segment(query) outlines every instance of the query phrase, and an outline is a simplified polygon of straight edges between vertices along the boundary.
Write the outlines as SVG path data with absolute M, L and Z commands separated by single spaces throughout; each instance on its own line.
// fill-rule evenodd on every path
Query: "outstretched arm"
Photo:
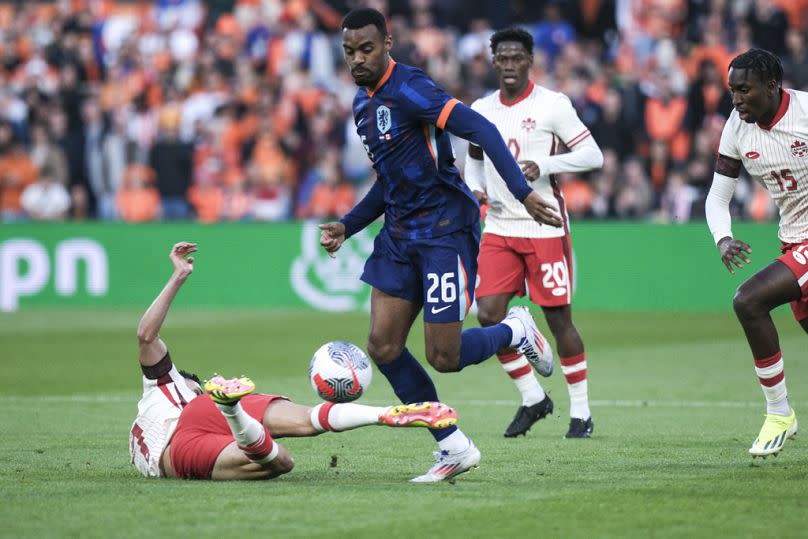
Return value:
M 174 245 L 169 256 L 174 268 L 173 273 L 164 287 L 143 315 L 138 326 L 137 333 L 139 348 L 139 360 L 142 367 L 149 367 L 155 365 L 164 357 L 167 351 L 167 347 L 160 337 L 159 332 L 167 314 L 169 308 L 177 293 L 193 270 L 193 257 L 185 258 L 190 254 L 197 251 L 195 243 L 180 242 Z

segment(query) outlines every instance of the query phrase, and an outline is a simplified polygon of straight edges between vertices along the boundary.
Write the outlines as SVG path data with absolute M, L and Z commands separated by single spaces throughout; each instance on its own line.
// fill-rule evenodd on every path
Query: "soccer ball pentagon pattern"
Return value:
M 368 389 L 372 376 L 372 369 L 369 360 L 364 352 L 357 346 L 351 343 L 342 341 L 335 341 L 324 344 L 316 351 L 311 361 L 309 371 L 311 384 L 316 393 L 324 400 L 337 403 L 351 402 L 360 397 Z

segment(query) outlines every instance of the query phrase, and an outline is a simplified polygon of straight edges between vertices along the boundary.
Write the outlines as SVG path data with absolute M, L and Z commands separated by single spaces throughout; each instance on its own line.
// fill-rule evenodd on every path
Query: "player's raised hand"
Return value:
M 481 207 L 482 206 L 488 203 L 488 197 L 486 193 L 482 191 L 474 190 L 472 192 Z
M 322 232 L 321 231 L 320 243 L 328 253 L 330 257 L 335 258 L 335 253 L 341 246 L 345 240 L 345 225 L 340 222 L 330 222 L 318 225 Z
M 518 162 L 527 180 L 532 182 L 536 180 L 540 177 L 541 173 L 538 164 L 533 161 L 529 160 L 522 160 Z
M 731 274 L 735 274 L 735 270 L 733 264 L 739 268 L 744 268 L 744 263 L 751 263 L 751 259 L 747 256 L 752 252 L 750 246 L 744 242 L 730 237 L 726 237 L 719 240 L 717 246 L 720 252 L 722 262 Z
M 197 251 L 197 244 L 186 242 L 179 242 L 173 246 L 170 255 L 170 259 L 175 270 L 175 274 L 179 277 L 183 279 L 187 278 L 193 271 L 194 258 L 187 256 Z
M 544 200 L 537 192 L 533 191 L 524 199 L 523 204 L 530 215 L 537 222 L 556 227 L 562 227 L 562 221 L 555 208 Z

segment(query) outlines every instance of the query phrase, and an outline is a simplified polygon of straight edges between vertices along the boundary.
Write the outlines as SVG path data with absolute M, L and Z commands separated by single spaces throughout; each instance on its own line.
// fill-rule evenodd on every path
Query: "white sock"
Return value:
M 370 425 L 380 424 L 379 418 L 381 414 L 385 412 L 387 408 L 368 406 L 350 403 L 337 404 L 333 403 L 324 403 L 313 407 L 310 418 L 314 428 L 320 432 L 329 431 L 340 432 Z
M 447 437 L 439 441 L 440 450 L 450 453 L 458 453 L 467 450 L 471 444 L 470 439 L 458 429 Z
M 215 404 L 225 418 L 236 441 L 239 446 L 251 446 L 258 442 L 265 436 L 263 424 L 248 414 L 246 412 L 238 401 L 233 405 L 224 404 Z
M 559 357 L 559 362 L 563 373 L 567 382 L 568 393 L 570 398 L 570 414 L 571 418 L 588 419 L 591 415 L 588 399 L 587 365 L 585 353 L 582 353 L 575 356 L 567 357 Z
M 545 398 L 546 394 L 542 387 L 533 373 L 514 380 L 515 385 L 520 392 L 522 397 L 522 402 L 523 406 L 531 406 L 540 402 Z
M 591 416 L 588 400 L 588 383 L 586 379 L 582 381 L 574 384 L 568 384 L 568 391 L 570 399 L 570 417 L 574 418 L 587 419 Z
M 261 422 L 246 413 L 240 403 L 229 404 L 216 404 L 229 426 L 237 445 L 249 459 L 260 464 L 270 463 L 278 455 L 280 446 L 273 441 L 267 430 Z
M 770 357 L 759 360 L 755 359 L 755 369 L 759 379 L 767 404 L 767 414 L 772 414 L 786 416 L 791 415 L 791 409 L 787 397 L 787 391 L 784 373 L 784 365 L 781 353 L 777 352 L 776 354 Z
M 518 345 L 526 335 L 526 331 L 524 326 L 518 319 L 514 318 L 506 318 L 500 323 L 509 327 L 512 331 L 512 339 L 509 347 L 514 347 Z
M 522 404 L 525 406 L 530 406 L 539 402 L 545 398 L 545 392 L 536 377 L 533 369 L 524 356 L 516 352 L 504 354 L 497 354 L 498 359 L 503 368 L 513 381 L 522 396 Z

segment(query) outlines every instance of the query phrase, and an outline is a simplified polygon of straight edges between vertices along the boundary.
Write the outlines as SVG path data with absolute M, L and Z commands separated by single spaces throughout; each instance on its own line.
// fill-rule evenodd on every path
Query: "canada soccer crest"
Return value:
M 391 117 L 391 113 L 390 109 L 386 106 L 382 105 L 376 109 L 376 118 L 377 126 L 379 133 L 383 135 L 389 131 L 391 127 L 392 122 Z
M 537 124 L 536 121 L 529 117 L 528 117 L 521 122 L 521 128 L 529 132 L 535 130 Z
M 805 157 L 808 153 L 808 145 L 803 141 L 799 140 L 795 140 L 793 144 L 792 144 L 790 148 L 793 155 L 800 158 Z

